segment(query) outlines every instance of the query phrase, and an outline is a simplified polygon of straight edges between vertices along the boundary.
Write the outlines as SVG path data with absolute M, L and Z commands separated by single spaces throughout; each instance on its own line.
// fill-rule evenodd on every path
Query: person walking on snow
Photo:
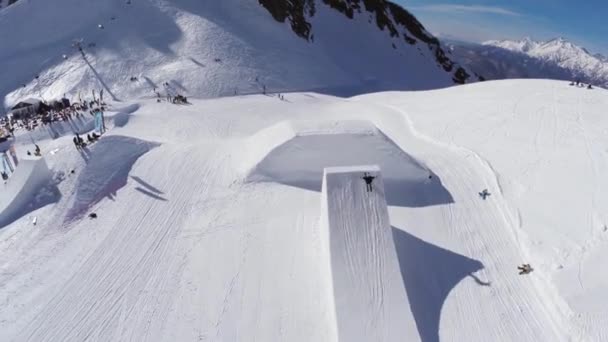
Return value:
M 366 188 L 367 192 L 372 192 L 372 183 L 373 181 L 376 177 L 370 175 L 366 172 L 365 172 L 363 177 L 361 178 L 365 181 L 366 185 Z

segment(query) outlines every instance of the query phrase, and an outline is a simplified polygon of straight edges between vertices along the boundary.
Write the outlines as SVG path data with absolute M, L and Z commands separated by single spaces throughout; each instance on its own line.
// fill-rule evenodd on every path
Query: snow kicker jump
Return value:
M 325 168 L 323 177 L 321 222 L 331 265 L 331 276 L 335 308 L 336 334 L 339 341 L 420 341 L 412 314 L 401 275 L 389 220 L 383 180 L 379 167 L 375 166 Z
M 47 193 L 41 195 L 40 191 L 47 186 L 51 186 L 52 174 L 43 158 L 31 158 L 20 161 L 18 166 L 13 174 L 4 184 L 0 185 L 1 189 L 0 194 L 0 228 L 12 222 L 38 207 L 43 206 L 48 201 L 53 202 L 57 195 L 52 187 L 48 189 Z

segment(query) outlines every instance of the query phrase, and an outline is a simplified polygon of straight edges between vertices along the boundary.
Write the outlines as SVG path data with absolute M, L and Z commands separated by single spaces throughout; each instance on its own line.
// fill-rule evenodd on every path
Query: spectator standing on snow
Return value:
M 80 150 L 80 145 L 79 140 L 77 136 L 76 135 L 73 139 L 73 142 L 77 150 Z

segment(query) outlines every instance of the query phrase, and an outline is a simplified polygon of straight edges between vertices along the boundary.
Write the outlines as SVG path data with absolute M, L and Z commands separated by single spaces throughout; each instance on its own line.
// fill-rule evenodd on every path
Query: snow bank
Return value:
M 157 144 L 133 138 L 121 136 L 108 136 L 103 138 L 89 149 L 85 148 L 81 153 L 87 161 L 86 167 L 81 171 L 77 181 L 76 190 L 73 203 L 66 216 L 67 221 L 80 217 L 93 205 L 105 197 L 113 198 L 118 190 L 126 185 L 131 168 L 139 158 L 157 145 Z
M 117 109 L 115 114 L 111 116 L 108 117 L 112 119 L 112 122 L 114 126 L 115 127 L 124 127 L 129 122 L 130 116 L 133 113 L 139 109 L 141 107 L 137 104 L 132 104 L 123 108 Z
M 384 170 L 384 177 L 391 181 L 422 182 L 428 179 L 429 171 L 402 150 L 373 124 L 369 121 L 347 120 L 345 121 L 285 121 L 263 130 L 251 137 L 248 142 L 250 159 L 244 163 L 244 168 L 249 170 L 247 178 L 250 181 L 272 181 L 304 187 L 320 191 L 324 167 L 330 167 L 368 164 L 378 164 Z
M 335 303 L 338 341 L 412 341 L 419 340 L 401 275 L 389 218 L 382 176 L 377 166 L 362 166 L 358 167 L 328 168 L 324 170 L 322 197 L 322 226 L 325 230 L 328 241 Z M 374 176 L 371 193 L 367 191 L 363 179 L 364 171 Z
M 52 175 L 43 157 L 36 159 L 21 159 L 19 164 L 15 171 L 7 181 L 1 186 L 2 190 L 0 193 L 0 228 L 23 216 L 33 210 L 56 199 L 56 193 L 49 188 L 50 192 L 46 193 L 41 192 L 45 187 L 51 183 Z

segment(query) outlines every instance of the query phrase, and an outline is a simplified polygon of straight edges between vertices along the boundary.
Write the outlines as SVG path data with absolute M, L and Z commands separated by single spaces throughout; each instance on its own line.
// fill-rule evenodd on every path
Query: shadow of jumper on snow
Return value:
M 163 192 L 158 189 L 137 176 L 131 176 L 131 179 L 135 180 L 138 183 L 145 188 L 150 192 L 157 193 L 155 194 L 160 195 L 164 194 Z
M 157 200 L 164 201 L 168 201 L 167 199 L 159 195 L 140 187 L 136 187 L 135 190 L 147 196 Z
M 135 187 L 135 190 L 141 193 L 157 200 L 164 201 L 168 201 L 168 200 L 160 195 L 164 195 L 164 192 L 153 186 L 139 177 L 135 176 L 131 176 L 131 180 L 132 179 L 138 183 L 138 186 Z
M 440 342 L 439 332 L 442 307 L 450 292 L 454 288 L 466 277 L 471 277 L 479 286 L 490 286 L 490 283 L 484 282 L 472 274 L 484 268 L 481 262 L 453 252 L 422 240 L 396 227 L 392 227 L 393 236 L 398 257 L 401 273 L 414 319 L 422 342 Z

